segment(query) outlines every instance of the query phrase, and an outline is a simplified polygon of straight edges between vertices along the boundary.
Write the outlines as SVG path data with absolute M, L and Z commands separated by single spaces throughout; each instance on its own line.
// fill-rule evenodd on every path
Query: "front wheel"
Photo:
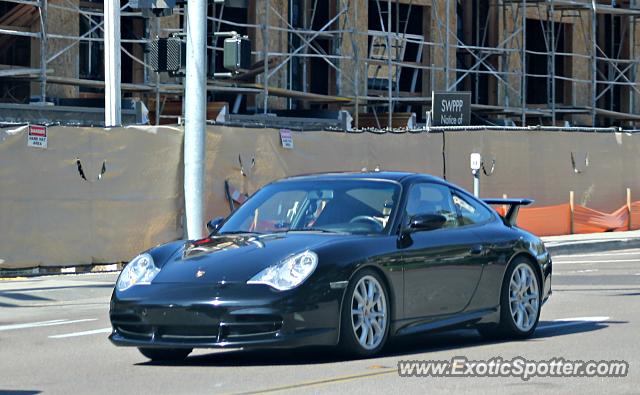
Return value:
M 179 348 L 174 349 L 162 348 L 145 348 L 141 347 L 137 349 L 146 357 L 153 361 L 181 361 L 185 359 L 191 353 L 192 349 L 186 348 L 185 349 Z
M 378 273 L 370 269 L 365 269 L 356 273 L 348 286 L 342 308 L 340 339 L 340 348 L 348 354 L 363 357 L 373 356 L 382 349 L 388 337 L 390 317 L 389 299 L 383 280 Z
M 508 338 L 523 339 L 529 337 L 534 333 L 539 321 L 541 302 L 539 281 L 532 263 L 524 258 L 517 258 L 511 264 L 505 274 L 505 279 L 502 285 L 500 308 L 500 321 L 498 325 L 478 328 L 479 332 L 485 337 L 494 339 L 499 338 Z

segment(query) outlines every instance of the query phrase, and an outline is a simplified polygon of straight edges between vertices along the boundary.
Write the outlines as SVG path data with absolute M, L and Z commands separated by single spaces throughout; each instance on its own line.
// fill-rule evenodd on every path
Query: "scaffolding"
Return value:
M 472 92 L 472 110 L 476 123 L 526 126 L 531 124 L 605 126 L 613 125 L 629 126 L 640 120 L 640 90 L 638 86 L 640 33 L 637 28 L 640 6 L 636 0 L 612 2 L 589 0 L 330 0 L 246 1 L 247 15 L 245 22 L 226 17 L 227 2 L 211 6 L 208 20 L 212 31 L 231 28 L 247 30 L 254 44 L 252 70 L 228 80 L 209 79 L 207 89 L 213 95 L 226 95 L 232 113 L 240 113 L 244 102 L 246 112 L 266 116 L 278 110 L 309 110 L 311 103 L 330 110 L 347 109 L 352 113 L 356 126 L 365 124 L 361 117 L 372 118 L 376 127 L 391 129 L 400 114 L 417 113 L 420 119 L 430 107 L 432 90 L 454 91 L 467 90 Z M 0 67 L 0 80 L 27 80 L 39 83 L 40 101 L 46 102 L 48 83 L 101 88 L 105 82 L 58 75 L 48 66 L 58 57 L 81 42 L 102 42 L 103 38 L 94 34 L 103 30 L 103 15 L 101 9 L 87 10 L 68 0 L 52 3 L 46 0 L 0 0 L 20 5 L 39 29 L 26 29 L 12 26 L 10 17 L 0 15 L 0 37 L 28 37 L 39 41 L 39 67 Z M 142 66 L 144 71 L 140 80 L 122 85 L 122 91 L 153 99 L 156 114 L 161 114 L 162 97 L 184 94 L 180 79 L 164 82 L 148 66 L 146 56 L 138 56 L 122 47 L 123 54 Z M 47 31 L 48 13 L 51 9 L 74 13 L 88 21 L 90 28 L 80 35 L 55 34 Z M 160 17 L 146 19 L 144 35 L 121 42 L 145 47 L 154 36 L 185 30 L 184 26 L 163 29 Z M 208 46 L 214 67 L 217 55 L 222 53 L 222 40 L 213 37 Z M 142 18 L 142 13 L 129 7 L 128 2 L 121 7 L 122 17 Z M 55 40 L 68 42 L 61 50 L 49 55 L 48 46 Z M 327 88 L 318 89 L 317 72 L 320 68 L 327 76 Z M 183 20 L 184 7 L 173 11 Z

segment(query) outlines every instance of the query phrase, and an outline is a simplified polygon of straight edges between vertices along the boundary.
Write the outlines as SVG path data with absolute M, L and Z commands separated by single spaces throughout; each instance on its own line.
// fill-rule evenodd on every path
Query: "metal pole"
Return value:
M 287 88 L 293 91 L 293 71 L 292 62 L 289 62 L 287 66 Z M 288 22 L 293 30 L 294 25 L 293 6 L 293 0 L 289 0 L 288 5 Z M 293 48 L 293 32 L 289 31 L 287 33 L 287 40 L 289 48 Z M 287 109 L 292 111 L 293 105 L 293 100 L 290 96 L 287 100 Z
M 104 29 L 105 83 L 105 127 L 121 126 L 121 75 L 120 30 L 120 2 L 117 0 L 104 0 Z
M 190 0 L 187 9 L 187 26 L 185 99 L 184 185 L 187 234 L 189 239 L 199 239 L 203 237 L 203 207 L 205 150 L 206 86 L 206 72 L 207 10 L 207 0 Z
M 477 198 L 481 197 L 480 196 L 480 172 L 481 171 L 477 170 L 473 173 L 473 186 L 474 196 Z
M 556 91 L 555 70 L 556 64 L 555 60 L 556 54 L 556 44 L 555 19 L 555 15 L 554 0 L 550 0 L 550 6 L 547 8 L 548 12 L 548 17 L 547 19 L 551 26 L 551 40 L 548 41 L 551 43 L 551 54 L 550 58 L 551 62 L 550 66 L 549 75 L 551 79 L 550 96 L 551 101 L 552 119 L 552 125 L 555 126 L 556 124 Z M 565 50 L 560 50 L 563 52 Z
M 43 105 L 46 101 L 46 93 L 47 77 L 46 73 L 47 67 L 48 39 L 47 41 L 47 26 L 48 4 L 48 0 L 40 0 L 41 33 L 40 42 L 40 70 L 41 102 Z
M 400 25 L 400 7 L 399 0 L 396 0 L 395 5 L 395 11 L 396 9 L 395 18 L 395 36 L 396 38 L 395 43 L 397 46 L 396 51 L 396 55 L 395 60 L 397 63 L 395 67 L 395 72 L 394 74 L 395 82 L 394 92 L 395 98 L 399 98 L 400 96 L 399 90 L 400 74 L 401 67 L 399 66 L 402 60 L 400 57 L 401 56 L 400 45 L 405 45 L 407 44 L 404 42 L 400 44 L 400 34 L 401 30 Z M 403 35 L 402 39 L 405 40 L 406 36 Z
M 306 93 L 307 91 L 307 81 L 308 79 L 307 74 L 308 62 L 309 58 L 305 56 L 302 59 L 302 91 Z M 308 0 L 303 0 L 302 3 L 303 15 L 302 19 L 303 23 L 303 27 L 305 31 L 309 28 L 308 20 L 308 15 L 309 11 L 307 6 L 308 4 Z M 306 55 L 308 51 L 306 46 L 303 52 Z M 314 11 L 315 9 L 315 3 L 314 5 Z
M 444 52 L 445 63 L 444 67 L 445 73 L 445 90 L 449 92 L 449 72 L 450 66 L 449 62 L 450 62 L 449 56 L 450 46 L 449 38 L 450 34 L 450 1 L 446 1 L 446 18 L 445 20 L 446 24 L 445 35 L 446 33 L 445 42 L 445 54 Z
M 485 29 L 485 31 L 482 43 L 480 40 L 480 32 L 481 26 L 480 22 L 481 4 L 477 3 L 475 5 L 476 9 L 475 16 L 475 40 L 474 45 L 480 46 L 484 46 L 486 43 L 484 38 L 485 38 L 487 34 Z M 475 98 L 475 103 L 479 103 L 480 81 L 480 74 L 475 74 L 472 82 L 475 88 L 474 94 Z M 490 19 L 491 12 L 490 5 L 487 5 L 487 19 Z M 488 24 L 484 27 L 487 28 Z
M 592 12 L 591 27 L 592 41 L 591 68 L 592 66 L 591 75 L 591 86 L 591 107 L 592 127 L 595 127 L 596 123 L 596 100 L 597 83 L 596 79 L 597 71 L 597 36 L 596 32 L 597 14 L 597 9 L 596 0 L 592 0 Z
M 526 23 L 527 9 L 526 0 L 522 0 L 521 8 L 522 12 L 522 28 L 521 63 L 522 70 L 521 87 L 521 108 L 522 112 L 521 117 L 521 126 L 526 126 L 526 107 L 527 93 L 526 80 L 527 76 L 526 51 L 526 32 L 527 34 Z
M 502 56 L 502 62 L 500 62 L 500 68 L 502 73 L 504 73 L 506 81 L 509 78 L 507 73 L 509 69 L 509 65 L 510 55 L 508 52 L 503 52 L 501 56 Z M 506 83 L 498 84 L 503 88 L 504 107 L 509 107 L 511 102 L 509 94 L 509 89 Z M 502 31 L 505 32 L 507 31 L 507 6 L 503 4 L 502 9 Z M 514 21 L 514 32 L 515 30 L 515 19 Z M 509 43 L 505 43 L 505 49 L 508 44 Z M 498 102 L 500 99 L 498 96 Z M 514 40 L 515 42 L 515 35 Z
M 391 19 L 392 5 L 391 0 L 387 0 L 387 29 L 386 27 L 387 34 L 387 54 L 388 76 L 387 92 L 388 96 L 388 112 L 387 127 L 390 131 L 392 128 L 393 96 L 392 93 L 392 51 L 391 28 Z
M 632 15 L 631 20 L 632 31 L 630 36 L 631 44 L 630 42 L 631 54 L 631 59 L 637 60 L 636 55 L 636 28 L 637 18 Z M 636 111 L 637 94 L 633 94 L 631 91 L 630 100 L 631 100 L 630 105 L 630 112 L 632 113 Z M 631 80 L 636 83 L 637 71 L 637 62 L 632 68 L 632 74 L 633 78 Z
M 157 71 L 155 74 L 155 125 L 160 125 L 161 108 L 160 99 L 160 86 L 161 80 L 160 75 Z M 155 31 L 156 35 L 160 37 L 160 20 L 158 17 L 154 17 Z
M 359 129 L 359 113 L 360 105 L 359 101 L 360 93 L 359 89 L 360 85 L 360 64 L 358 36 L 358 2 L 360 1 L 354 1 L 354 9 L 353 30 L 351 34 L 352 42 L 356 42 L 353 46 L 356 67 L 355 72 L 354 86 L 355 102 L 355 112 L 354 116 L 355 122 L 355 127 Z
M 262 28 L 263 34 L 263 53 L 264 65 L 263 98 L 263 113 L 266 115 L 268 112 L 268 82 L 269 76 L 268 57 L 269 37 L 268 33 L 269 13 L 269 6 L 270 0 L 263 0 L 264 4 L 264 19 Z

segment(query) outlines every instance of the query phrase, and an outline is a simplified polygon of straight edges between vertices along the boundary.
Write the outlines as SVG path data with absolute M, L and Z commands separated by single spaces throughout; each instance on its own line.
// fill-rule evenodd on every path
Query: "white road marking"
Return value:
M 57 291 L 67 291 L 73 288 L 69 287 L 66 287 L 64 288 L 50 288 L 44 289 L 28 290 L 24 291 L 18 288 L 17 289 L 9 290 L 3 292 L 4 294 L 21 293 L 30 294 L 35 293 L 39 293 Z
M 640 249 L 635 251 L 613 252 L 591 253 L 578 254 L 562 255 L 555 255 L 554 257 L 558 258 L 562 258 L 580 256 L 588 257 L 589 256 L 608 256 L 629 255 L 640 255 Z
M 49 292 L 60 291 L 73 291 L 77 288 L 81 286 L 82 287 L 100 287 L 103 283 L 83 283 L 82 285 L 78 285 L 58 287 L 51 287 L 39 289 L 30 289 L 24 290 L 20 288 L 10 289 L 3 291 L 4 294 L 19 293 L 28 293 L 26 294 L 37 293 Z
M 606 316 L 595 316 L 593 317 L 584 317 L 566 318 L 553 320 L 553 323 L 539 326 L 539 329 L 543 330 L 548 329 L 553 329 L 563 327 L 581 325 L 588 323 L 602 322 L 609 320 L 610 317 Z
M 597 263 L 607 263 L 628 262 L 639 262 L 640 264 L 640 259 L 623 259 L 621 260 L 583 260 L 563 261 L 559 261 L 553 260 L 553 264 L 576 264 Z
M 47 337 L 55 339 L 64 338 L 91 335 L 96 334 L 111 333 L 112 329 L 111 327 L 107 327 L 109 328 L 104 328 L 95 330 L 79 332 L 69 333 L 67 334 L 53 335 Z
M 561 275 L 569 275 L 579 273 L 588 273 L 597 272 L 600 270 L 596 269 L 587 269 L 586 270 L 582 270 L 562 271 L 554 271 L 553 274 L 554 276 Z
M 54 320 L 38 322 L 21 324 L 16 324 L 0 326 L 0 331 L 31 328 L 40 327 L 69 324 L 83 322 L 96 321 L 98 318 L 89 318 L 91 319 L 68 320 L 65 319 L 61 320 Z

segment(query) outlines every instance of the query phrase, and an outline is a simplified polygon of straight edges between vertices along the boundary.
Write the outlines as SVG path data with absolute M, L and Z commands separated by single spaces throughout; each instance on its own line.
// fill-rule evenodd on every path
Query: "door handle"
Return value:
M 470 253 L 473 255 L 479 255 L 483 253 L 484 251 L 484 247 L 481 245 L 476 245 L 472 247 L 471 246 Z

